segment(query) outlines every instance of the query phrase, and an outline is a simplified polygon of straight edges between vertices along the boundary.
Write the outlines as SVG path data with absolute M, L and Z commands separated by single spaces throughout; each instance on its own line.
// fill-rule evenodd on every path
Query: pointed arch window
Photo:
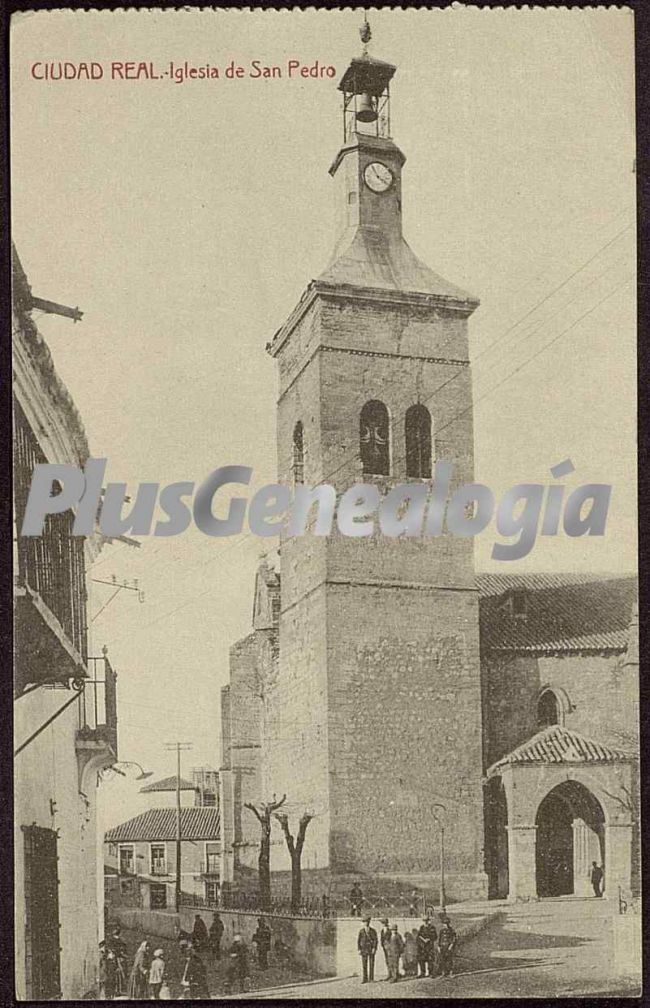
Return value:
M 560 723 L 560 713 L 558 701 L 555 693 L 551 690 L 547 688 L 540 696 L 538 702 L 537 714 L 538 726 L 542 729 Z
M 360 451 L 363 474 L 389 475 L 390 465 L 390 449 L 389 416 L 387 408 L 380 400 L 371 400 L 363 406 L 360 416 Z
M 422 404 L 417 404 L 410 407 L 405 415 L 406 472 L 408 477 L 421 478 L 430 478 L 432 474 L 432 423 L 431 416 L 426 406 Z
M 304 482 L 304 433 L 302 421 L 297 421 L 294 428 L 293 435 L 293 473 L 294 483 L 301 484 Z

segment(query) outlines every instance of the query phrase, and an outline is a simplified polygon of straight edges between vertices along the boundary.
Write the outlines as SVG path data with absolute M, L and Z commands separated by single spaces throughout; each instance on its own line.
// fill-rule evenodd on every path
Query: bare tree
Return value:
M 260 903 L 260 911 L 270 911 L 271 906 L 270 855 L 271 823 L 271 817 L 274 812 L 283 805 L 286 800 L 286 794 L 279 801 L 274 794 L 271 801 L 261 805 L 259 809 L 251 803 L 245 803 L 244 807 L 253 812 L 259 821 L 261 828 L 260 850 L 258 860 L 258 876 Z
M 289 827 L 287 813 L 274 813 L 282 828 L 291 860 L 291 912 L 295 914 L 299 912 L 301 900 L 301 857 L 308 825 L 314 815 L 304 812 L 299 821 L 298 831 L 295 841 Z

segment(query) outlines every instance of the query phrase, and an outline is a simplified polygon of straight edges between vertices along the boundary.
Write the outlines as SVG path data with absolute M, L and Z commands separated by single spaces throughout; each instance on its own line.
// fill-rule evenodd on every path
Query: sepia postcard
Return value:
M 15 11 L 10 27 L 12 220 L 15 998 L 19 1001 L 193 999 L 601 998 L 641 994 L 638 578 L 637 573 L 635 16 L 627 6 L 389 8 L 81 8 Z

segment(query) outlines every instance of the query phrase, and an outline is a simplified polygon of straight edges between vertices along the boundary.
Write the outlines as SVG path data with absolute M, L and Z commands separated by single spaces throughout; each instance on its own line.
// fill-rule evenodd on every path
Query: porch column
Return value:
M 631 888 L 632 848 L 632 825 L 628 823 L 615 823 L 607 823 L 606 830 L 606 854 L 604 888 L 604 896 L 613 900 L 617 899 L 619 886 L 625 892 L 629 892 Z
M 591 896 L 593 892 L 590 879 L 592 860 L 601 865 L 600 845 L 598 835 L 582 818 L 575 818 L 573 822 L 573 851 L 574 895 Z
M 528 900 L 537 898 L 536 875 L 536 825 L 521 824 L 507 825 L 508 835 L 509 900 Z

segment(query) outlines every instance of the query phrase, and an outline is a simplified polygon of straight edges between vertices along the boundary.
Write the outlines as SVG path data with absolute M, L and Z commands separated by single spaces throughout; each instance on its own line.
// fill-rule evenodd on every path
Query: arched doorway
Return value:
M 551 790 L 539 805 L 536 818 L 536 876 L 537 892 L 540 897 L 558 896 L 573 894 L 586 895 L 589 891 L 589 878 L 591 863 L 595 861 L 604 868 L 605 842 L 605 817 L 600 803 L 586 787 L 576 781 L 565 781 Z

